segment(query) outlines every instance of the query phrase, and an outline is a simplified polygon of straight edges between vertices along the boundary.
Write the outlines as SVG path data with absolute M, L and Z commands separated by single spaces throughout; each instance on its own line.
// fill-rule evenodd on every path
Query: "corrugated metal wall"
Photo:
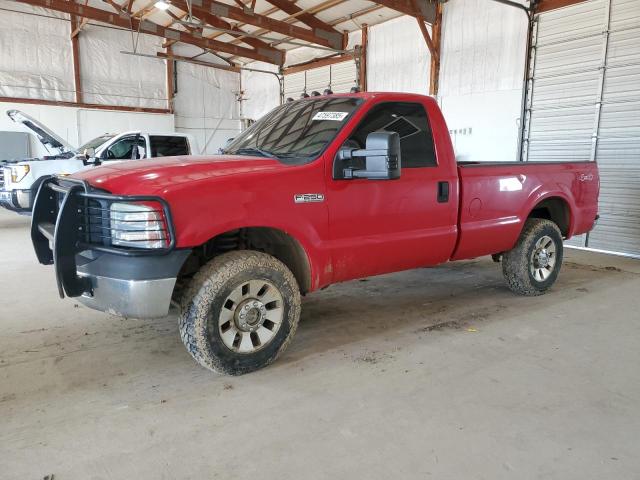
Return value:
M 601 220 L 597 228 L 589 235 L 587 246 L 640 255 L 640 0 L 612 0 L 610 8 L 610 24 L 598 135 L 595 157 L 598 162 L 602 177 L 600 206 Z
M 321 93 L 327 88 L 331 88 L 334 93 L 348 93 L 352 87 L 357 86 L 357 73 L 355 61 L 346 61 L 341 63 L 313 69 L 285 76 L 285 81 L 284 85 L 285 97 L 299 98 L 304 91 L 309 94 L 314 90 Z
M 538 15 L 534 31 L 527 110 L 522 159 L 532 161 L 597 160 L 601 173 L 600 222 L 590 234 L 574 240 L 573 244 L 614 252 L 640 255 L 640 0 L 591 0 L 586 2 Z

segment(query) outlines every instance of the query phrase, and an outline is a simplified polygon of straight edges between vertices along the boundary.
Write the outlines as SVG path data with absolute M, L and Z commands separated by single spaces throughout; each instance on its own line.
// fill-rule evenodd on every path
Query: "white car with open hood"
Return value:
M 79 147 L 72 146 L 41 123 L 24 113 L 17 110 L 10 110 L 6 113 L 14 122 L 20 123 L 27 129 L 32 131 L 50 154 L 42 157 L 15 161 L 0 161 L 0 206 L 19 213 L 29 214 L 33 206 L 33 201 L 43 180 L 52 175 L 68 175 L 83 169 L 109 162 L 150 158 L 191 155 L 196 153 L 197 149 L 191 135 L 180 133 L 156 133 L 133 131 L 117 134 L 104 134 L 95 138 Z

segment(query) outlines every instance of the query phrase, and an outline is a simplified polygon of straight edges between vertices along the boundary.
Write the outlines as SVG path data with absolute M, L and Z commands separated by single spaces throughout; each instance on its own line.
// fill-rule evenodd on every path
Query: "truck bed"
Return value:
M 597 201 L 599 186 L 597 167 L 594 162 L 492 162 L 488 163 L 472 162 L 458 162 L 460 196 L 459 211 L 459 239 L 452 258 L 454 260 L 498 253 L 512 249 L 529 214 L 545 200 L 539 215 L 545 216 L 544 208 L 563 208 L 566 213 L 566 224 L 560 226 L 565 239 L 591 230 L 597 214 Z

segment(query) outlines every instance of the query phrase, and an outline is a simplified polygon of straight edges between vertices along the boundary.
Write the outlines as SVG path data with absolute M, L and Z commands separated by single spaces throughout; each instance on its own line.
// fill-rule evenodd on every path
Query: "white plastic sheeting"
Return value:
M 472 160 L 515 160 L 526 37 L 526 18 L 522 11 L 487 0 L 451 0 L 444 5 L 442 58 L 439 99 L 453 135 L 458 156 Z M 67 16 L 0 0 L 0 7 L 35 12 L 53 19 L 1 11 L 0 16 L 0 96 L 36 98 L 67 101 L 74 101 L 73 73 Z M 212 153 L 241 130 L 241 117 L 257 119 L 280 103 L 278 81 L 266 73 L 242 72 L 244 96 L 241 113 L 236 97 L 240 89 L 239 75 L 182 62 L 177 62 L 178 93 L 174 103 L 176 129 L 194 135 L 204 152 Z M 88 24 L 80 35 L 83 90 L 86 102 L 144 107 L 166 108 L 166 71 L 164 61 L 123 55 L 119 51 L 133 49 L 131 33 Z M 430 55 L 414 18 L 401 17 L 369 28 L 368 90 L 428 93 Z M 154 125 L 156 121 L 131 113 L 77 114 L 61 116 L 59 122 L 53 121 L 50 126 L 74 144 L 86 140 L 80 123 L 97 122 L 129 128 L 130 122 Z M 326 52 L 304 47 L 287 52 L 287 65 L 303 62 L 314 56 L 325 56 Z M 138 38 L 137 51 L 154 54 L 159 50 L 160 39 L 143 35 Z M 190 55 L 200 53 L 197 48 L 180 46 L 175 54 Z M 360 30 L 350 33 L 350 47 L 360 42 Z M 36 107 L 42 111 L 59 112 L 58 107 Z M 270 65 L 251 63 L 256 68 L 276 69 Z M 216 61 L 215 57 L 208 55 L 200 59 Z
M 77 108 L 63 107 L 44 105 L 9 103 L 0 103 L 0 131 L 30 132 L 22 126 L 12 121 L 6 114 L 6 110 L 17 109 L 25 113 L 46 125 L 68 143 L 72 145 L 79 145 L 78 130 L 78 126 L 76 114 Z M 34 135 L 30 135 L 30 150 L 32 156 L 40 156 L 48 153 Z
M 0 96 L 15 98 L 27 98 L 75 102 L 75 90 L 69 20 L 67 15 L 4 0 L 0 0 L 0 7 L 25 13 L 2 10 L 0 14 Z M 162 38 L 146 35 L 136 35 L 120 30 L 88 23 L 79 36 L 81 76 L 84 103 L 156 108 L 167 108 L 166 79 L 166 69 L 163 61 L 134 56 L 122 55 L 120 51 L 133 51 L 135 41 L 138 53 L 152 54 L 161 49 Z
M 255 120 L 261 117 L 280 104 L 280 85 L 278 80 L 275 75 L 267 73 L 247 71 L 242 71 L 242 86 L 244 93 L 244 100 L 242 106 L 242 117 Z M 277 72 L 279 67 L 261 62 L 253 62 L 245 66 L 251 68 Z
M 16 3 L 2 0 L 0 4 L 3 8 L 47 15 L 53 18 L 11 12 L 4 10 L 0 12 L 0 96 L 19 98 L 34 98 L 61 101 L 73 101 L 75 97 L 71 44 L 69 40 L 69 22 L 60 14 L 53 14 L 49 11 L 33 9 Z
M 135 48 L 137 53 L 155 55 L 157 51 L 161 51 L 162 39 L 157 36 L 132 34 L 121 30 L 88 25 L 83 30 L 79 36 L 81 75 L 84 102 L 100 104 L 167 109 L 166 78 L 166 65 L 164 61 L 144 57 L 121 54 L 122 51 L 131 51 Z M 68 62 L 67 69 L 72 64 Z
M 439 100 L 452 135 L 458 159 L 474 161 L 514 161 L 518 159 L 518 144 L 517 140 L 520 116 L 527 32 L 527 19 L 522 10 L 486 0 L 451 0 L 444 5 L 439 88 Z
M 241 123 L 239 115 L 237 97 L 239 90 L 239 74 L 184 62 L 177 62 L 177 93 L 174 101 L 176 130 L 193 135 L 202 153 L 217 153 L 218 149 L 224 146 L 228 139 L 236 136 L 241 130 Z M 178 55 L 192 55 L 196 53 L 192 47 L 181 47 L 174 52 Z M 207 62 L 215 63 L 216 59 L 211 54 L 197 58 Z
M 46 121 L 47 125 L 75 146 L 106 131 L 117 132 L 136 129 L 151 131 L 171 131 L 175 129 L 194 135 L 202 152 L 213 153 L 241 130 L 236 94 L 239 90 L 239 75 L 182 62 L 177 62 L 178 90 L 174 103 L 175 115 L 170 115 L 55 107 L 51 106 L 19 105 L 15 107 Z M 38 15 L 0 11 L 0 96 L 74 102 L 75 92 L 69 22 L 67 16 L 4 0 L 0 0 L 0 7 Z M 154 36 L 136 34 L 90 23 L 83 28 L 79 37 L 82 89 L 84 103 L 163 109 L 168 108 L 166 86 L 166 61 L 146 57 L 125 55 L 120 52 L 135 50 L 139 53 L 155 55 L 161 48 L 162 39 Z M 195 55 L 201 53 L 199 49 L 181 45 L 174 50 L 177 55 Z M 199 58 L 211 63 L 218 61 L 214 56 L 209 55 Z M 6 104 L 0 104 L 0 118 L 4 113 Z M 15 126 L 11 123 L 5 130 L 14 130 Z M 34 151 L 42 153 L 36 145 Z
M 246 100 L 243 104 L 243 118 L 257 119 L 280 104 L 280 95 L 279 84 L 275 77 L 269 74 L 243 71 L 242 76 L 243 89 L 245 93 Z M 310 47 L 300 47 L 287 51 L 286 62 L 287 66 L 299 64 L 318 58 L 329 56 L 332 53 Z M 246 65 L 246 67 L 278 72 L 277 66 L 259 62 L 253 62 Z M 356 45 L 360 44 L 361 35 L 360 31 L 354 31 L 349 34 L 347 49 L 351 49 Z M 324 90 L 328 85 L 328 81 L 320 86 L 314 86 L 314 89 Z M 351 79 L 340 83 L 350 87 L 344 91 L 348 91 L 353 82 Z M 297 98 L 303 89 L 297 88 L 295 97 Z M 324 75 L 329 70 L 325 68 L 320 74 Z M 345 70 L 345 68 L 337 67 L 337 71 Z
M 438 98 L 448 123 L 459 160 L 515 161 L 518 157 L 517 140 L 519 126 L 527 31 L 527 19 L 522 10 L 486 0 L 451 0 L 444 5 L 441 69 Z M 429 86 L 430 55 L 415 18 L 400 17 L 395 19 L 370 27 L 367 63 L 368 77 L 367 82 L 369 91 L 395 91 L 427 94 Z M 257 75 L 243 82 L 248 100 L 245 105 L 245 116 L 256 119 L 279 102 L 277 86 L 267 87 L 264 78 Z M 287 64 L 300 63 L 322 53 L 308 48 L 299 48 L 287 52 Z M 360 43 L 360 31 L 350 34 L 350 46 Z
M 429 86 L 430 55 L 415 18 L 400 17 L 369 28 L 367 60 L 367 82 L 369 91 L 395 91 L 427 94 Z M 275 79 L 271 82 L 267 75 L 248 72 L 243 72 L 243 87 L 248 98 L 243 107 L 244 116 L 248 118 L 258 118 L 279 104 L 279 90 Z M 295 65 L 319 57 L 328 56 L 327 52 L 307 47 L 300 47 L 287 52 L 287 65 Z M 308 78 L 318 76 L 327 77 L 325 82 L 307 82 L 313 85 L 311 89 L 323 90 L 328 84 L 328 67 L 310 70 L 306 73 Z M 357 30 L 349 34 L 348 49 L 361 44 L 361 32 Z M 352 79 L 347 79 L 343 82 L 337 82 L 339 88 L 334 91 L 347 91 L 354 84 L 355 72 Z M 302 92 L 303 88 L 298 86 L 288 89 L 295 99 Z M 275 67 L 263 64 L 251 63 L 250 67 L 271 69 L 275 72 Z M 346 62 L 336 67 L 336 71 L 348 70 L 353 68 Z
M 174 132 L 174 117 L 170 114 L 159 114 L 88 109 L 47 105 L 8 103 L 2 102 L 0 106 L 0 131 L 10 131 L 29 132 L 23 126 L 15 123 L 4 113 L 9 109 L 19 109 L 47 126 L 71 145 L 78 146 L 104 133 L 119 133 L 131 130 L 142 130 L 152 132 Z M 37 157 L 48 153 L 44 147 L 37 141 L 35 135 L 31 135 L 30 149 L 33 156 Z
M 370 27 L 368 42 L 367 69 L 367 86 L 369 91 L 386 91 L 428 94 L 429 89 L 430 59 L 430 54 L 416 20 L 411 17 L 404 16 Z
M 163 133 L 174 132 L 174 116 L 170 114 L 159 114 L 139 112 L 113 111 L 90 109 L 77 109 L 76 113 L 79 135 L 79 140 L 78 144 L 83 144 L 92 139 L 104 133 L 119 133 L 127 131 L 134 131 L 138 130 L 150 133 Z

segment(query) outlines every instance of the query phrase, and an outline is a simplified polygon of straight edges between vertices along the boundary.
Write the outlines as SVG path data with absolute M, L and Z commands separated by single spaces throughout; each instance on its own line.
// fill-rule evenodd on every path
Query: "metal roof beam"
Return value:
M 421 17 L 428 23 L 432 24 L 436 21 L 437 0 L 417 0 L 417 12 L 411 0 L 371 0 L 372 2 L 400 12 L 407 15 L 415 17 Z
M 112 13 L 98 8 L 86 6 L 63 0 L 15 0 L 21 3 L 83 17 L 122 28 L 181 42 L 197 46 L 204 49 L 213 50 L 266 62 L 280 65 L 284 60 L 284 53 L 279 51 L 274 54 L 242 47 L 228 43 L 200 37 L 183 31 L 167 28 L 146 20 L 139 20 L 132 17 L 125 11 L 118 13 Z
M 195 8 L 192 8 L 197 17 L 203 22 L 215 28 L 227 30 L 227 33 L 237 38 L 241 38 L 245 32 L 239 29 L 238 27 L 227 22 L 215 15 L 202 11 L 195 12 Z M 263 50 L 273 56 L 284 56 L 284 52 L 272 47 L 267 43 L 257 38 L 243 37 L 242 42 L 260 51 Z M 188 6 L 186 1 L 182 0 L 173 0 L 172 4 L 181 9 L 188 12 Z M 185 19 L 183 18 L 178 20 L 178 23 Z
M 342 45 L 342 35 L 337 32 L 334 34 L 328 33 L 319 35 L 312 30 L 288 24 L 286 22 L 274 19 L 265 15 L 257 14 L 249 8 L 241 8 L 211 0 L 192 0 L 192 11 L 197 14 L 206 13 L 251 25 L 311 43 L 337 49 L 341 49 Z M 185 0 L 177 0 L 177 3 L 187 4 Z
M 353 20 L 358 17 L 383 8 L 383 7 L 379 5 L 373 6 L 331 22 L 330 25 L 333 27 L 344 21 Z M 305 10 L 304 11 L 314 14 L 331 8 L 346 1 L 344 0 L 328 0 L 320 4 Z M 293 15 L 282 20 L 289 23 L 297 20 L 297 15 Z M 273 47 L 282 43 L 286 43 L 287 40 L 291 40 L 291 37 L 287 37 L 272 44 Z M 260 35 L 269 32 L 263 29 L 253 33 Z M 346 43 L 343 36 L 343 46 L 342 44 L 343 51 L 346 47 Z M 238 40 L 235 40 L 231 43 L 238 43 Z M 210 37 L 215 39 L 215 36 Z
M 302 10 L 302 12 L 307 12 L 315 15 L 315 14 L 333 7 L 347 0 L 326 0 L 318 5 Z M 282 20 L 284 23 L 292 23 L 297 21 L 297 15 L 292 15 Z M 278 11 L 279 8 L 273 7 L 261 13 L 263 15 L 270 15 Z M 270 31 L 267 29 L 261 29 L 253 32 L 255 34 L 262 34 Z M 215 38 L 221 35 L 220 33 L 209 36 L 209 38 Z M 240 23 L 236 26 L 241 27 L 246 24 Z M 332 22 L 331 27 L 336 26 Z M 236 43 L 239 41 L 236 40 L 231 43 Z M 383 8 L 378 6 L 374 8 Z M 291 37 L 287 37 L 289 40 Z
M 295 1 L 285 0 L 267 0 L 267 2 L 271 4 L 290 15 L 295 15 L 299 21 L 314 29 L 316 34 L 320 36 L 333 35 L 341 35 L 341 33 L 336 30 L 330 25 L 309 12 L 305 11 L 296 4 Z

